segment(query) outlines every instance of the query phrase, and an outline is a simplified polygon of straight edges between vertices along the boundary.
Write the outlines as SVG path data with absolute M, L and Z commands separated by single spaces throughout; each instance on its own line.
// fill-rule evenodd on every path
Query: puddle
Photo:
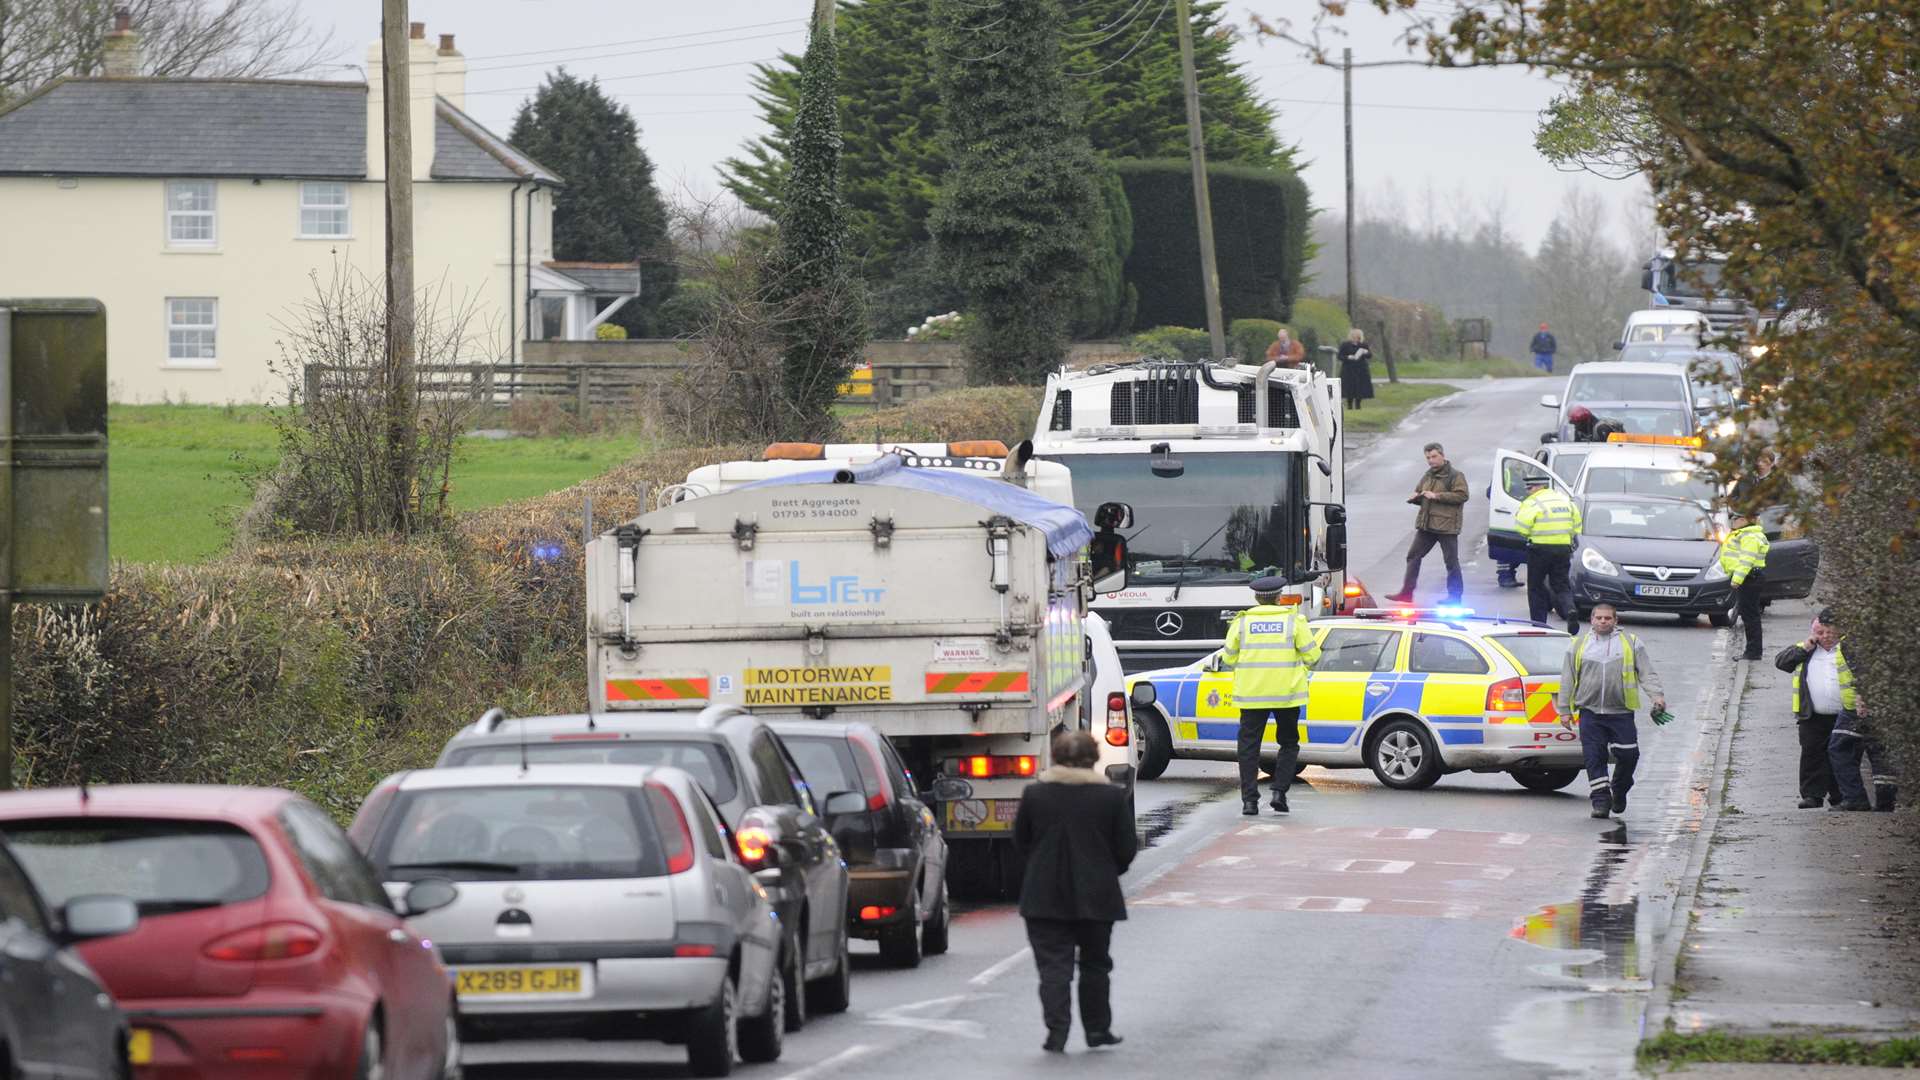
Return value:
M 1161 805 L 1138 815 L 1137 824 L 1142 849 L 1154 847 L 1168 835 L 1180 827 L 1193 812 L 1208 803 L 1217 801 L 1237 790 L 1238 780 L 1221 782 L 1218 790 L 1186 799 Z
M 1646 989 L 1651 958 L 1650 950 L 1643 951 L 1639 899 L 1626 884 L 1631 865 L 1643 852 L 1643 848 L 1629 843 L 1625 822 L 1599 834 L 1600 846 L 1576 899 L 1544 906 L 1521 921 L 1509 934 L 1516 940 L 1567 953 L 1535 968 L 1547 974 L 1569 973 L 1595 989 Z

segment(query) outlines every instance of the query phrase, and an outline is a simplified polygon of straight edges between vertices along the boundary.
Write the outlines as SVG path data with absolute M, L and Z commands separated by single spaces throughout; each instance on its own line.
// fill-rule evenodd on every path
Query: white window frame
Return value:
M 211 297 L 167 297 L 164 307 L 166 338 L 166 366 L 180 368 L 208 368 L 218 366 L 218 299 Z M 205 330 L 211 337 L 213 356 L 176 356 L 174 331 L 199 331 Z M 206 323 L 177 323 L 175 304 L 190 303 L 207 303 L 211 321 Z
M 351 188 L 346 181 L 303 181 L 298 183 L 298 227 L 297 236 L 302 239 L 346 239 L 352 237 Z M 307 211 L 340 211 L 340 232 L 315 232 L 307 230 Z M 338 204 L 328 203 L 310 203 L 308 197 L 309 188 L 321 186 L 338 187 L 342 199 Z
M 212 249 L 218 246 L 218 186 L 215 180 L 170 180 L 164 184 L 164 218 L 166 246 L 172 249 Z M 208 207 L 204 210 L 175 210 L 175 191 L 189 185 L 204 186 L 208 194 Z M 177 219 L 206 218 L 209 235 L 205 238 L 177 238 L 173 229 Z

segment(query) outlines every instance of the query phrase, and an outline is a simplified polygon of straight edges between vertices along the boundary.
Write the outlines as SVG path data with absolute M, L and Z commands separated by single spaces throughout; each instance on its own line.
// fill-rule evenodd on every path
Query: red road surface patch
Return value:
M 1521 832 L 1487 832 L 1418 828 L 1329 827 L 1262 823 L 1244 825 L 1218 838 L 1153 884 L 1134 906 L 1233 908 L 1260 911 L 1314 911 L 1441 918 L 1510 917 L 1517 908 L 1565 879 L 1587 850 L 1572 837 Z

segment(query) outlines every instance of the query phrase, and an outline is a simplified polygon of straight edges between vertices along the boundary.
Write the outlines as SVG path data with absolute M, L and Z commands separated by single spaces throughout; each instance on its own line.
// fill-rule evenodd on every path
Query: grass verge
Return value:
M 1516 377 L 1552 378 L 1551 374 L 1535 367 L 1529 362 L 1496 356 L 1460 360 L 1425 359 L 1396 364 L 1398 373 L 1403 378 L 1477 378 L 1488 376 L 1497 378 Z M 1384 365 L 1376 365 L 1376 371 L 1382 370 Z
M 1382 381 L 1375 384 L 1375 397 L 1366 401 L 1363 407 L 1357 410 L 1350 409 L 1344 414 L 1348 431 L 1367 432 L 1387 431 L 1400 422 L 1421 402 L 1457 393 L 1454 387 L 1435 384 L 1389 383 Z
M 1666 1032 L 1640 1043 L 1637 1056 L 1643 1065 L 1704 1063 L 1821 1064 L 1908 1068 L 1920 1066 L 1920 1039 L 1902 1038 L 1874 1042 L 1837 1037 Z
M 141 563 L 198 561 L 223 552 L 230 541 L 232 520 L 251 498 L 243 478 L 253 471 L 271 466 L 278 456 L 277 434 L 263 406 L 118 405 L 110 408 L 111 457 L 109 473 L 110 550 L 112 558 Z M 645 447 L 636 437 L 589 435 L 495 440 L 464 438 L 456 460 L 452 500 L 458 510 L 471 510 L 543 494 L 593 476 Z

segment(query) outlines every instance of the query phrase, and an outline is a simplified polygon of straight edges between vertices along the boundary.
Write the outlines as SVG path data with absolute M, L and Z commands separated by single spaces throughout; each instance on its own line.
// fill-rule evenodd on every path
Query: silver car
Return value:
M 79 940 L 117 935 L 131 931 L 139 919 L 134 901 L 123 897 L 87 896 L 73 898 L 56 916 L 48 912 L 39 893 L 4 843 L 0 843 L 0 973 L 0 1067 L 8 1077 L 115 1078 L 130 1075 L 129 1054 L 130 1032 L 125 1018 L 72 944 Z
M 727 1076 L 737 1058 L 765 1063 L 781 1056 L 786 989 L 778 973 L 782 932 L 762 884 L 744 867 L 715 807 L 695 780 L 677 767 L 620 765 L 532 764 L 418 771 L 389 777 L 366 799 L 350 831 L 395 896 L 423 877 L 457 881 L 458 901 L 412 923 L 436 944 L 456 981 L 465 1064 L 485 1063 L 490 1043 L 519 1039 L 684 1040 L 695 1076 Z

